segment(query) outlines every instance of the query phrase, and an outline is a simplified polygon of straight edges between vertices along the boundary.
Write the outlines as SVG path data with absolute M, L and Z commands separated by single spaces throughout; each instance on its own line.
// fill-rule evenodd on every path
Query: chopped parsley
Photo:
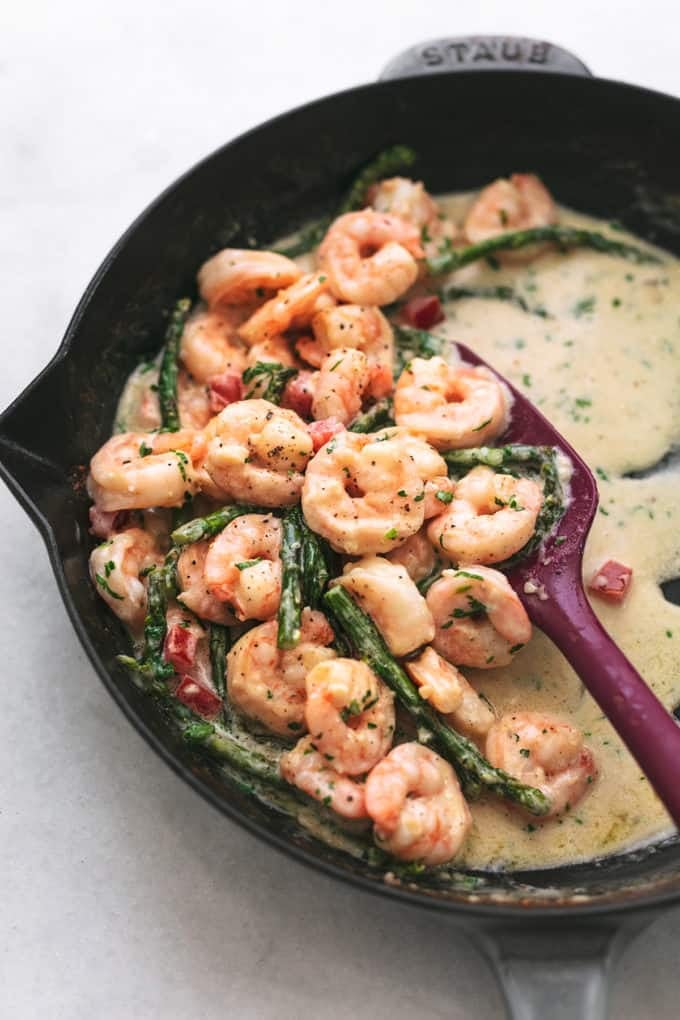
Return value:
M 113 598 L 117 600 L 124 600 L 125 597 L 112 590 L 106 578 L 97 573 L 95 575 L 97 583 L 103 590 Z
M 579 318 L 585 315 L 590 315 L 595 311 L 596 299 L 593 295 L 580 300 L 572 308 L 572 313 L 574 317 Z

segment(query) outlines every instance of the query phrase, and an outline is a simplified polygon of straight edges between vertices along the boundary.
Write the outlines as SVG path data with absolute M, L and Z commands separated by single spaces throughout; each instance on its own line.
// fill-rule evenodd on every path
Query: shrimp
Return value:
M 280 773 L 286 781 L 324 804 L 343 817 L 352 818 L 366 818 L 364 786 L 355 780 L 334 770 L 325 756 L 319 752 L 312 737 L 308 735 L 302 738 L 292 750 L 284 753 L 280 760 Z
M 437 451 L 429 444 L 421 438 L 415 436 L 409 429 L 399 429 L 404 449 L 404 454 L 410 457 L 424 480 L 423 510 L 425 521 L 444 512 L 455 490 L 455 484 L 448 476 L 445 462 Z
M 455 666 L 443 659 L 432 647 L 427 647 L 418 658 L 409 660 L 404 663 L 405 669 L 418 686 L 421 697 L 430 703 L 438 712 L 442 713 L 451 726 L 477 739 L 484 737 L 494 722 L 495 717 L 493 711 Z
M 438 652 L 454 664 L 483 669 L 506 665 L 511 661 L 513 656 L 531 638 L 531 625 L 525 610 L 503 573 L 475 564 L 460 570 L 446 569 L 427 592 L 426 601 L 434 620 L 436 631 L 433 645 Z
M 244 319 L 240 310 L 228 308 L 220 312 L 203 309 L 196 312 L 187 321 L 181 338 L 180 359 L 188 372 L 198 383 L 207 383 L 212 376 L 219 375 L 227 371 L 242 372 L 246 364 L 244 345 L 237 338 L 236 329 Z
M 486 740 L 486 754 L 491 764 L 504 770 L 524 783 L 540 789 L 552 803 L 546 818 L 553 817 L 575 805 L 583 796 L 596 777 L 598 770 L 591 750 L 584 745 L 582 733 L 570 724 L 556 717 L 536 712 L 524 712 L 502 716 L 489 730 Z
M 205 560 L 204 575 L 205 585 L 215 598 L 232 606 L 239 620 L 269 620 L 278 612 L 281 590 L 281 523 L 274 517 L 258 514 L 247 514 L 232 521 L 210 544 Z
M 425 532 L 421 530 L 407 539 L 400 546 L 385 555 L 390 562 L 404 567 L 411 578 L 416 584 L 431 574 L 437 564 L 437 558 L 432 545 L 429 541 Z
M 393 371 L 395 358 L 393 330 L 388 320 L 378 308 L 347 304 L 324 309 L 317 313 L 312 320 L 314 339 L 306 337 L 297 341 L 296 348 L 301 357 L 315 367 L 319 368 L 324 356 L 341 348 L 356 348 L 366 355 L 370 369 L 370 378 L 366 392 L 375 399 L 381 399 L 393 390 Z
M 90 575 L 98 593 L 117 617 L 134 632 L 141 631 L 147 609 L 146 582 L 139 576 L 146 568 L 159 564 L 163 557 L 153 536 L 140 528 L 130 528 L 114 535 L 111 539 L 96 547 L 90 555 L 89 564 Z
M 420 861 L 430 866 L 446 863 L 458 853 L 472 824 L 471 815 L 452 767 L 434 752 L 418 743 L 410 742 L 395 747 L 369 774 L 365 790 L 366 809 L 374 824 L 374 836 L 378 845 L 399 859 Z
M 463 365 L 450 365 L 441 357 L 435 356 L 429 359 L 414 358 L 402 373 L 397 383 L 394 396 L 395 421 L 441 450 L 482 445 L 503 432 L 507 425 L 508 401 L 503 387 L 487 370 Z
M 312 441 L 303 421 L 296 413 L 261 399 L 247 399 L 229 405 L 212 420 L 205 431 L 207 450 L 204 467 L 221 497 L 244 501 L 266 507 L 279 507 L 291 505 L 298 501 L 303 483 L 303 473 L 313 450 Z
M 300 642 L 295 649 L 284 651 L 277 647 L 278 624 L 275 619 L 254 627 L 238 640 L 227 655 L 227 679 L 229 698 L 235 707 L 247 716 L 260 722 L 271 732 L 287 738 L 302 734 L 306 728 L 304 711 L 306 698 L 305 677 L 318 663 L 334 658 L 336 653 L 328 647 L 334 639 L 334 634 L 325 617 L 320 612 L 305 608 L 302 613 Z
M 456 228 L 452 222 L 443 217 L 436 202 L 426 190 L 423 183 L 402 177 L 395 177 L 380 181 L 369 190 L 369 204 L 378 212 L 391 214 L 414 225 L 420 232 L 420 236 L 426 253 L 436 254 L 444 238 L 453 239 L 456 233 Z
M 301 328 L 309 324 L 317 311 L 334 303 L 328 292 L 329 285 L 327 277 L 322 273 L 316 272 L 303 275 L 260 307 L 239 329 L 239 335 L 250 345 L 274 339 L 289 330 Z
M 230 626 L 236 624 L 236 619 L 227 606 L 210 592 L 205 581 L 204 571 L 210 540 L 206 539 L 183 548 L 178 559 L 177 572 L 180 592 L 176 600 L 200 618 L 214 623 Z
M 198 274 L 198 285 L 201 296 L 211 308 L 220 305 L 240 305 L 257 299 L 291 285 L 301 276 L 301 270 L 293 261 L 284 256 L 268 251 L 241 250 L 228 248 L 222 250 L 202 264 Z
M 404 430 L 392 428 L 368 435 L 343 431 L 337 434 L 318 451 L 309 463 L 302 488 L 302 509 L 309 526 L 328 541 L 336 551 L 353 556 L 388 552 L 420 529 L 424 520 L 424 468 L 432 469 L 432 460 L 427 450 L 441 463 L 445 475 L 444 462 L 433 450 Z M 422 445 L 422 466 L 416 462 L 416 454 Z
M 344 214 L 332 223 L 319 248 L 318 255 L 320 268 L 328 275 L 331 291 L 337 299 L 357 304 L 385 305 L 395 300 L 413 285 L 418 275 L 417 259 L 424 257 L 419 232 L 412 224 L 393 216 L 367 209 Z
M 198 487 L 193 463 L 203 447 L 202 434 L 191 428 L 172 433 L 122 433 L 114 435 L 101 447 L 91 460 L 88 490 L 92 498 L 103 511 L 181 506 L 188 496 L 192 496 Z
M 334 658 L 318 663 L 307 673 L 305 715 L 307 727 L 317 749 L 331 764 L 333 769 L 341 774 L 358 775 L 371 769 L 389 750 L 393 738 L 395 722 L 394 695 L 363 661 L 346 658 Z
M 272 362 L 289 367 L 295 367 L 299 364 L 289 343 L 284 336 L 275 336 L 271 338 L 255 343 L 249 348 L 246 358 L 246 362 L 249 368 L 259 362 Z
M 446 511 L 432 522 L 428 529 L 428 536 L 436 549 L 454 563 L 477 563 L 490 564 L 504 561 L 522 548 L 534 534 L 537 519 L 543 500 L 542 486 L 532 480 L 499 473 L 481 465 L 474 468 L 457 483 L 454 496 Z
M 316 378 L 312 403 L 312 415 L 316 421 L 332 417 L 345 425 L 349 424 L 361 410 L 363 393 L 366 389 L 368 380 L 368 364 L 366 356 L 360 351 L 350 347 L 338 349 L 325 357 Z
M 463 232 L 472 245 L 507 232 L 554 224 L 557 220 L 557 212 L 553 199 L 539 178 L 532 174 L 513 174 L 509 179 L 499 178 L 482 190 L 466 216 Z M 503 252 L 498 255 L 507 262 L 527 261 L 541 252 L 543 246 L 535 245 L 520 252 Z
M 212 415 L 208 390 L 205 385 L 197 382 L 183 369 L 179 369 L 177 384 L 177 402 L 180 421 L 183 428 L 199 431 L 206 426 Z
M 404 567 L 390 562 L 386 559 L 378 556 L 365 556 L 361 560 L 346 565 L 342 576 L 335 583 L 340 584 L 353 594 L 363 609 L 370 615 L 393 655 L 401 657 L 434 639 L 435 629 L 431 611 Z

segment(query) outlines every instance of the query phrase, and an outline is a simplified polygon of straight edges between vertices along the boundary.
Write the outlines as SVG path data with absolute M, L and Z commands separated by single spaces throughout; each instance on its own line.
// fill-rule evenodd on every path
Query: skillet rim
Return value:
M 44 542 L 63 603 L 83 648 L 111 697 L 144 740 L 175 773 L 221 813 L 261 840 L 321 873 L 377 895 L 435 912 L 461 915 L 461 920 L 516 920 L 530 917 L 538 922 L 639 913 L 662 908 L 680 902 L 680 883 L 676 889 L 636 893 L 631 889 L 602 894 L 601 898 L 584 902 L 556 898 L 548 901 L 549 905 L 527 899 L 516 902 L 490 898 L 484 903 L 476 898 L 485 892 L 442 896 L 405 885 L 393 885 L 344 868 L 317 856 L 243 813 L 236 806 L 221 799 L 198 775 L 185 765 L 135 711 L 100 656 L 72 599 L 54 532 L 50 522 L 0 458 L 0 476 L 39 531 Z M 316 98 L 271 117 L 220 145 L 175 178 L 144 207 L 103 258 L 79 299 L 59 346 L 45 367 L 32 379 L 0 415 L 0 438 L 12 443 L 2 432 L 3 425 L 34 391 L 67 358 L 83 316 L 101 282 L 130 239 L 151 213 L 202 166 L 259 132 L 339 98 L 376 91 L 402 88 L 422 76 L 408 76 L 358 85 Z M 512 70 L 483 70 L 484 79 L 529 79 L 538 86 L 554 79 L 576 83 L 565 87 L 574 89 L 586 81 L 590 89 L 611 88 L 656 102 L 672 103 L 680 107 L 680 98 L 664 92 L 611 79 L 579 76 L 551 71 Z M 478 76 L 482 72 L 471 70 L 439 72 L 435 79 L 441 87 Z M 661 878 L 659 886 L 673 879 Z

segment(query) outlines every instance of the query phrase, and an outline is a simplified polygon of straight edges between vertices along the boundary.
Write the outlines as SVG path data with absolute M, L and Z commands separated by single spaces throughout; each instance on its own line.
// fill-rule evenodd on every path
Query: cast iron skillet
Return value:
M 200 761 L 170 732 L 113 657 L 125 644 L 123 633 L 88 580 L 87 498 L 83 485 L 83 467 L 110 431 L 116 400 L 126 375 L 143 356 L 159 348 L 164 314 L 178 295 L 193 291 L 195 269 L 212 252 L 224 246 L 265 245 L 316 214 L 332 209 L 356 168 L 382 148 L 397 141 L 410 143 L 421 155 L 414 172 L 434 192 L 469 189 L 514 170 L 536 170 L 562 203 L 607 218 L 617 219 L 642 236 L 680 254 L 680 197 L 674 193 L 680 161 L 680 100 L 617 82 L 592 79 L 580 61 L 556 47 L 523 39 L 486 37 L 443 40 L 413 48 L 389 65 L 382 81 L 320 100 L 275 119 L 223 147 L 175 183 L 142 214 L 106 258 L 80 302 L 56 357 L 0 418 L 0 472 L 43 536 L 71 620 L 100 677 L 129 719 L 176 772 L 228 816 L 277 847 L 331 875 L 410 904 L 437 908 L 478 939 L 494 963 L 515 1016 L 604 1016 L 606 971 L 614 946 L 680 897 L 680 844 L 672 839 L 648 849 L 585 864 L 511 875 L 487 874 L 475 889 L 465 874 L 448 890 L 415 882 L 407 887 L 385 884 L 381 876 L 322 845 L 238 792 L 219 774 Z

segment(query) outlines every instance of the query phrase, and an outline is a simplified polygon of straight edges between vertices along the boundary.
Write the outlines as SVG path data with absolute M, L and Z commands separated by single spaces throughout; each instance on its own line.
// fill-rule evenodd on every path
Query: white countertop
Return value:
M 228 1015 L 245 1018 L 342 1017 L 400 1020 L 414 1016 L 499 1020 L 505 1013 L 485 963 L 442 919 L 369 897 L 308 870 L 265 846 L 218 814 L 171 773 L 123 718 L 94 674 L 71 629 L 37 533 L 5 489 L 0 486 L 0 604 L 3 608 L 3 689 L 0 732 L 0 1016 L 9 1020 L 214 1020 Z M 458 8 L 448 0 L 275 4 L 267 0 L 251 6 L 205 0 L 40 3 L 5 3 L 0 13 L 0 119 L 3 155 L 0 165 L 0 276 L 2 295 L 0 406 L 7 404 L 50 358 L 85 285 L 113 241 L 152 197 L 182 170 L 232 136 L 289 106 L 373 78 L 389 58 L 412 43 L 447 33 L 506 31 L 551 39 L 575 50 L 596 72 L 680 94 L 676 1 L 548 4 L 544 2 L 485 0 Z M 657 921 L 629 950 L 616 975 L 611 1016 L 626 1020 L 648 1015 L 658 1020 L 676 1020 L 680 986 L 675 939 L 680 937 L 680 911 Z

